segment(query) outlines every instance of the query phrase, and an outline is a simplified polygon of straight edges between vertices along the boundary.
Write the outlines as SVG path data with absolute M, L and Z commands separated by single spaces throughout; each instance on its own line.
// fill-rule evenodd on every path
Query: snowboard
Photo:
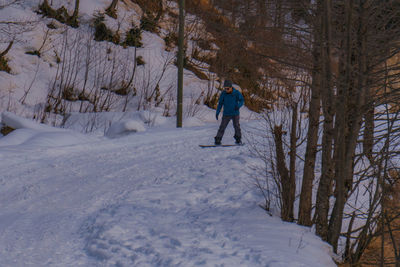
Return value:
M 215 147 L 229 147 L 238 146 L 242 146 L 245 144 L 243 143 L 241 144 L 229 144 L 213 145 L 198 145 L 202 148 Z

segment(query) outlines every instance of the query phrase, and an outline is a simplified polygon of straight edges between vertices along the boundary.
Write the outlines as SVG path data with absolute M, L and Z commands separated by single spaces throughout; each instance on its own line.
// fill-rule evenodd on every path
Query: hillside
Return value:
M 49 124 L 60 126 L 65 125 L 71 113 L 78 112 L 119 112 L 145 110 L 169 117 L 175 114 L 175 109 L 177 70 L 175 63 L 176 46 L 166 41 L 171 32 L 175 31 L 176 24 L 171 16 L 176 12 L 176 3 L 168 1 L 165 7 L 163 19 L 155 29 L 144 23 L 149 21 L 149 11 L 130 1 L 119 1 L 117 7 L 118 17 L 114 18 L 105 14 L 110 1 L 95 0 L 85 1 L 80 4 L 78 20 L 80 27 L 72 27 L 62 22 L 63 18 L 53 18 L 44 11 L 43 7 L 39 8 L 42 1 L 19 1 L 9 6 L 1 7 L 0 14 L 1 21 L 11 21 L 14 26 L 9 30 L 7 24 L 1 24 L 4 32 L 2 42 L 6 55 L 2 56 L 3 69 L 0 73 L 0 80 L 3 86 L 0 92 L 0 108 Z M 185 86 L 184 96 L 185 118 L 193 117 L 202 110 L 208 110 L 203 104 L 214 105 L 219 83 L 215 74 L 209 73 L 211 80 L 202 80 L 189 70 L 185 70 L 184 82 Z M 52 12 L 65 12 L 72 14 L 75 1 L 51 1 Z M 11 49 L 6 49 L 11 43 Z

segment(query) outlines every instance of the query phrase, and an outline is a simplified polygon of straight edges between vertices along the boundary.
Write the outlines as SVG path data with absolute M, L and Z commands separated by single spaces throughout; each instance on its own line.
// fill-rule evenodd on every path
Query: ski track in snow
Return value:
M 207 126 L 175 130 L 150 131 L 116 139 L 96 141 L 82 145 L 51 148 L 24 149 L 12 148 L 0 149 L 0 248 L 0 266 L 271 266 L 335 266 L 326 252 L 321 256 L 320 251 L 328 251 L 329 247 L 316 238 L 308 229 L 282 222 L 277 218 L 266 215 L 256 204 L 262 200 L 255 189 L 250 187 L 246 166 L 251 160 L 246 146 L 202 149 L 197 145 L 211 143 L 215 128 Z M 225 143 L 233 142 L 232 129 L 228 129 L 224 138 Z

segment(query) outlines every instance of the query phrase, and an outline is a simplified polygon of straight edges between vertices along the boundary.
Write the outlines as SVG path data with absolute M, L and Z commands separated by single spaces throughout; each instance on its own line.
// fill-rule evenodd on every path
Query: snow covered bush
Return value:
M 122 121 L 113 123 L 110 127 L 104 135 L 110 138 L 113 138 L 121 136 L 127 135 L 138 132 L 142 132 L 146 130 L 142 122 L 135 120 L 125 120 L 127 121 Z

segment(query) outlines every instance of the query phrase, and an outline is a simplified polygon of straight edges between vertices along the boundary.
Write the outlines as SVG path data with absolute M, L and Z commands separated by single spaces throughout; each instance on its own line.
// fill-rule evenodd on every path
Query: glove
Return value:
M 239 109 L 239 107 L 237 106 L 235 106 L 235 111 L 238 111 Z
M 218 120 L 219 114 L 216 114 L 216 120 Z

